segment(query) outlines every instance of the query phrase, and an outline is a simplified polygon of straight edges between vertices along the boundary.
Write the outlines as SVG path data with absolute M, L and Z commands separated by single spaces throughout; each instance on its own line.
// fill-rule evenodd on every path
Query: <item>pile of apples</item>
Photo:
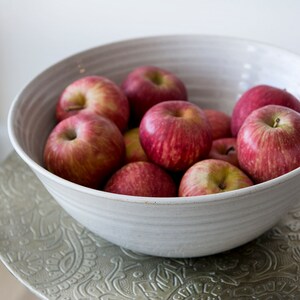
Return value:
M 47 169 L 60 177 L 84 186 L 109 192 L 127 195 L 155 197 L 195 196 L 223 192 L 243 188 L 275 178 L 300 167 L 300 101 L 287 91 L 267 85 L 256 85 L 244 93 L 236 103 L 231 115 L 212 109 L 204 109 L 189 101 L 186 88 L 183 82 L 173 73 L 155 66 L 140 66 L 129 73 L 120 86 L 109 79 L 101 76 L 87 76 L 73 82 L 65 88 L 57 102 L 56 111 L 56 125 L 52 130 L 44 147 L 44 162 Z

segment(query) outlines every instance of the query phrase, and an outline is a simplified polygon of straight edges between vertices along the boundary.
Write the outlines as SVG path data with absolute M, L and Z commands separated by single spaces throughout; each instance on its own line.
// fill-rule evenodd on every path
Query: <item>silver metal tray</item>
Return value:
M 66 214 L 47 192 L 30 169 L 24 164 L 16 154 L 12 153 L 0 168 L 0 258 L 10 271 L 28 288 L 43 299 L 126 300 L 130 299 L 145 300 L 215 300 L 231 299 L 250 300 L 300 299 L 300 206 L 296 207 L 275 227 L 254 241 L 233 250 L 221 254 L 199 258 L 175 259 L 152 257 L 133 252 L 116 246 L 91 233 Z

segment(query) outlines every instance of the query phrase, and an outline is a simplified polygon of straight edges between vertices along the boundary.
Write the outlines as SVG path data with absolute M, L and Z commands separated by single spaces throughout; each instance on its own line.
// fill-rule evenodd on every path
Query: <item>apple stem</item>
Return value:
M 232 146 L 227 149 L 225 154 L 227 155 L 230 153 L 228 152 L 235 151 L 235 148 Z
M 223 182 L 222 181 L 219 185 L 220 190 L 224 190 L 226 187 L 225 183 Z
M 280 120 L 281 119 L 277 117 L 274 122 L 273 127 L 274 128 L 278 127 Z
M 72 105 L 74 106 L 69 106 L 67 109 L 67 111 L 71 111 L 78 110 L 82 109 L 82 106 L 80 105 Z

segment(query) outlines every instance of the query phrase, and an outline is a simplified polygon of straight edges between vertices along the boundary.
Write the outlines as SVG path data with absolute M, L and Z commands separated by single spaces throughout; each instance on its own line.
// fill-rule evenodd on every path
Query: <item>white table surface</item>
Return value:
M 41 71 L 57 61 L 69 55 L 88 48 L 113 41 L 135 37 L 163 34 L 190 33 L 195 33 L 234 36 L 262 41 L 285 48 L 300 54 L 300 21 L 299 17 L 300 9 L 300 1 L 294 0 L 283 1 L 279 0 L 230 0 L 168 0 L 164 1 L 156 0 L 149 1 L 133 0 L 120 1 L 94 0 L 83 1 L 79 0 L 54 0 L 50 1 L 28 0 L 24 1 L 16 0 L 0 0 L 0 163 L 13 150 L 8 140 L 6 123 L 9 108 L 15 96 L 25 84 Z M 17 300 L 26 300 L 37 299 L 10 274 L 0 262 L 0 299 Z
M 34 300 L 39 299 L 34 295 L 25 287 L 17 281 L 15 277 L 11 274 L 10 273 L 2 263 L 0 263 L 0 299 L 13 300 Z

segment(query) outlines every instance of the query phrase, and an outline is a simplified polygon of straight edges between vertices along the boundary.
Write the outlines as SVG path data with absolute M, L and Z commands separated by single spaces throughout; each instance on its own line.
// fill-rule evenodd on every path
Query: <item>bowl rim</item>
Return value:
M 7 125 L 9 139 L 14 149 L 27 165 L 36 173 L 40 174 L 50 180 L 57 184 L 78 192 L 85 193 L 95 197 L 105 198 L 111 200 L 138 204 L 173 205 L 181 205 L 205 203 L 207 204 L 222 201 L 234 201 L 235 199 L 245 197 L 250 194 L 259 193 L 270 188 L 284 183 L 294 177 L 300 174 L 300 167 L 297 168 L 285 174 L 273 179 L 247 187 L 231 191 L 215 194 L 184 197 L 147 197 L 118 194 L 90 188 L 77 184 L 62 178 L 52 173 L 36 162 L 24 151 L 17 140 L 14 130 L 14 117 L 22 95 L 27 88 L 35 81 L 36 81 L 46 73 L 57 66 L 79 57 L 90 52 L 107 47 L 126 45 L 141 41 L 171 38 L 193 38 L 235 42 L 251 44 L 276 50 L 294 57 L 300 61 L 300 56 L 292 51 L 264 42 L 244 38 L 227 36 L 203 34 L 172 34 L 170 35 L 152 35 L 144 37 L 138 37 L 111 42 L 100 45 L 77 52 L 66 57 L 49 66 L 26 83 L 13 100 L 8 112 Z

